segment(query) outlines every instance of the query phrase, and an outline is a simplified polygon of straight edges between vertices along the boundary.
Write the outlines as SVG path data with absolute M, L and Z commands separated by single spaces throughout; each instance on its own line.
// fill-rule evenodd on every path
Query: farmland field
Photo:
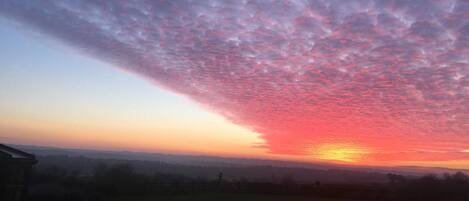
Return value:
M 232 194 L 225 195 L 227 194 L 198 194 L 196 195 L 163 196 L 153 197 L 129 197 L 118 199 L 118 201 L 154 201 L 158 200 L 173 201 L 242 201 L 302 201 L 351 201 L 353 200 L 333 199 L 320 198 L 297 196 L 273 195 L 251 194 L 238 194 L 234 195 Z

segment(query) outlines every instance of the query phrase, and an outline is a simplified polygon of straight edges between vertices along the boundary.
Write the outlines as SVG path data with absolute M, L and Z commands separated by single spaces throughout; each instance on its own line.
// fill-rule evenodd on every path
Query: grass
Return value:
M 156 201 L 160 200 L 169 201 L 352 201 L 350 200 L 329 199 L 323 198 L 306 197 L 298 196 L 272 195 L 251 194 L 197 194 L 193 195 L 188 195 L 168 196 L 146 197 L 129 197 L 118 199 L 118 201 Z

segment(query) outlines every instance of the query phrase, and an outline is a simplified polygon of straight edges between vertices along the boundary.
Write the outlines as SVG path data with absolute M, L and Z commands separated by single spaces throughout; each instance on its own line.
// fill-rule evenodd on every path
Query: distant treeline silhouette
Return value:
M 453 174 L 445 174 L 440 176 L 428 174 L 422 177 L 409 177 L 393 174 L 388 174 L 389 182 L 384 184 L 325 184 L 320 181 L 312 181 L 308 183 L 298 183 L 293 177 L 285 176 L 277 182 L 259 181 L 252 181 L 245 178 L 233 179 L 228 180 L 223 178 L 224 174 L 220 172 L 213 172 L 213 178 L 192 177 L 163 173 L 158 173 L 147 175 L 136 173 L 129 163 L 103 164 L 96 165 L 91 175 L 85 175 L 73 170 L 68 170 L 62 167 L 54 166 L 34 170 L 31 176 L 29 196 L 29 201 L 56 201 L 112 200 L 122 197 L 147 197 L 179 195 L 204 194 L 214 193 L 227 195 L 244 194 L 263 194 L 284 196 L 286 195 L 319 197 L 343 199 L 364 200 L 415 201 L 469 201 L 469 178 L 464 174 L 460 172 Z
M 433 201 L 469 201 L 469 177 L 461 172 L 458 172 L 454 174 L 444 174 L 440 177 L 434 174 L 428 174 L 422 177 L 414 179 L 409 179 L 401 175 L 387 174 L 390 181 L 388 194 L 391 196 L 392 200 L 413 200 L 418 201 L 422 200 Z

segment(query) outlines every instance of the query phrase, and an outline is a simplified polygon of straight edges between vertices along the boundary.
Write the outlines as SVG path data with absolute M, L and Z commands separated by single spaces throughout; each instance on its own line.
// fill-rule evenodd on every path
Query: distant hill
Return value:
M 208 156 L 153 153 L 149 153 L 122 151 L 109 151 L 76 149 L 34 146 L 28 145 L 10 145 L 17 148 L 37 155 L 40 162 L 37 166 L 42 167 L 50 165 L 63 166 L 66 164 L 73 164 L 78 167 L 81 167 L 80 171 L 89 173 L 94 166 L 100 163 L 120 163 L 127 162 L 133 165 L 137 171 L 144 173 L 151 174 L 155 172 L 162 172 L 178 174 L 186 174 L 190 176 L 198 176 L 209 177 L 213 176 L 213 172 L 222 171 L 226 172 L 234 179 L 244 177 L 248 177 L 252 179 L 277 179 L 281 177 L 291 176 L 298 180 L 305 180 L 309 182 L 315 179 L 330 182 L 387 182 L 386 174 L 389 173 L 413 176 L 419 176 L 428 173 L 440 174 L 445 173 L 453 173 L 457 171 L 461 171 L 467 174 L 469 170 L 459 170 L 443 168 L 411 167 L 374 167 L 344 166 L 333 164 L 313 163 L 241 158 L 220 157 Z

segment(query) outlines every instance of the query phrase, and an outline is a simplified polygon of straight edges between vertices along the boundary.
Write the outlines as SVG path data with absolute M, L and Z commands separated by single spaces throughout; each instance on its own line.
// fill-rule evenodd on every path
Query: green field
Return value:
M 351 200 L 328 199 L 324 198 L 305 197 L 297 196 L 273 195 L 247 194 L 235 194 L 237 195 L 229 194 L 201 194 L 197 195 L 173 196 L 144 197 L 130 197 L 119 199 L 117 201 L 157 201 L 161 200 L 168 201 L 353 201 Z

